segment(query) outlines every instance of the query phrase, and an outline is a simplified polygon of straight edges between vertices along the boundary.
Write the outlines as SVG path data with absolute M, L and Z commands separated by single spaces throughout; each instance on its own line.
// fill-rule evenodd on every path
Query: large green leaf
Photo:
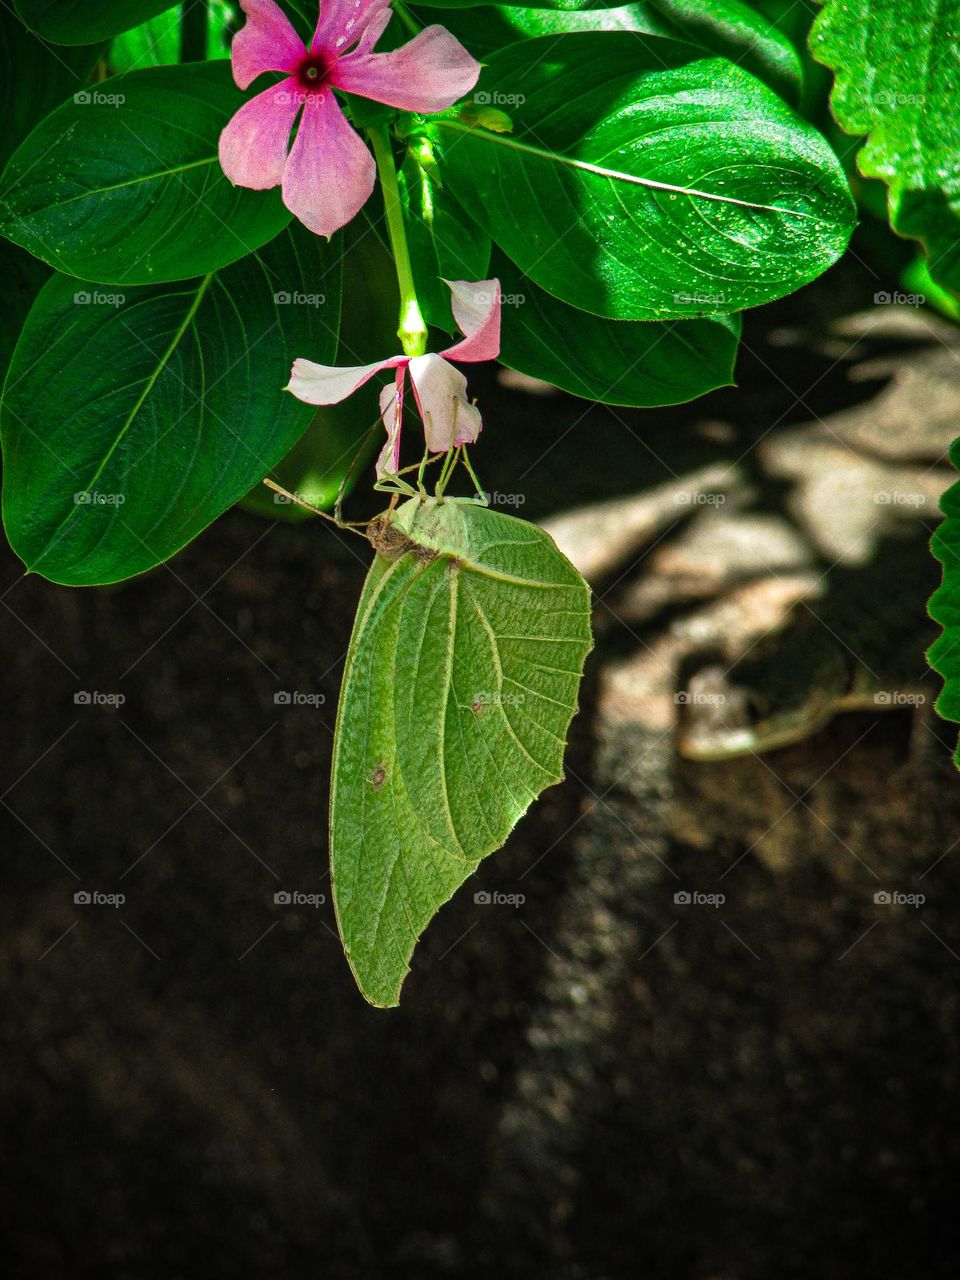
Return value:
M 529 0 L 515 7 L 543 10 L 554 10 L 566 12 L 574 12 L 617 7 L 622 0 Z M 418 0 L 418 7 L 429 9 L 449 9 L 474 8 L 486 4 L 488 0 Z
M 645 322 L 618 322 L 575 310 L 537 287 L 501 254 L 496 254 L 491 270 L 500 279 L 503 299 L 500 360 L 510 368 L 544 380 L 583 398 L 622 406 L 653 407 L 692 400 L 720 386 L 731 385 L 741 326 L 739 316 L 721 316 L 698 319 Z
M 929 253 L 932 277 L 955 291 L 960 291 L 960 4 L 955 0 L 829 0 L 812 31 L 810 44 L 814 56 L 833 70 L 836 77 L 831 103 L 839 124 L 849 133 L 868 135 L 857 160 L 863 175 L 883 180 L 889 187 L 890 223 L 899 234 L 921 240 Z
M 3 514 L 9 542 L 30 569 L 67 586 L 113 582 L 143 571 L 171 556 L 277 463 L 306 429 L 314 410 L 282 393 L 294 357 L 305 354 L 330 362 L 336 355 L 340 273 L 326 244 L 296 225 L 256 254 L 218 272 L 178 285 L 131 287 L 115 292 L 58 275 L 44 286 L 28 318 L 8 372 L 0 420 L 4 455 Z
M 218 134 L 245 99 L 232 82 L 229 64 L 220 62 L 149 68 L 113 78 L 87 90 L 46 117 L 12 156 L 0 179 L 0 232 L 62 272 L 101 283 L 130 285 L 192 278 L 231 263 L 271 240 L 291 219 L 277 190 L 258 192 L 232 186 L 220 170 L 217 154 Z
M 945 492 L 940 505 L 945 518 L 932 537 L 931 550 L 943 568 L 942 584 L 930 600 L 929 614 L 943 629 L 943 633 L 931 647 L 927 655 L 930 666 L 944 678 L 944 688 L 936 704 L 937 712 L 946 719 L 960 724 L 960 481 Z M 960 470 L 960 439 L 950 449 L 950 461 Z M 960 767 L 960 747 L 954 757 Z
M 545 788 L 562 780 L 562 758 L 586 656 L 591 646 L 588 587 L 546 533 L 524 522 L 460 500 L 410 500 L 378 525 L 378 552 L 362 593 L 345 668 L 336 730 L 331 801 L 330 845 L 335 907 L 346 954 L 361 991 L 373 1005 L 396 1005 L 416 940 L 438 909 L 475 870 L 479 860 L 500 847 L 529 805 Z
M 13 0 L 14 7 L 28 28 L 55 44 L 72 45 L 90 43 L 106 39 L 140 24 L 169 7 L 169 0 Z
M 757 76 L 794 105 L 800 100 L 803 78 L 801 59 L 791 41 L 744 0 L 650 0 L 651 5 L 666 18 L 674 21 L 682 37 L 729 58 Z
M 444 13 L 441 21 L 478 59 L 485 59 L 493 51 L 525 38 L 571 31 L 622 30 L 679 38 L 678 30 L 647 3 L 632 3 L 615 7 L 573 10 L 538 8 L 486 4 L 481 6 L 457 8 Z M 424 25 L 437 21 L 436 11 L 429 8 L 419 10 L 415 7 L 411 10 Z
M 625 33 L 599 32 L 540 37 L 493 53 L 482 74 L 473 100 L 502 109 L 512 117 L 513 132 L 490 132 L 463 118 L 439 118 L 428 125 L 441 151 L 442 174 L 464 206 L 523 271 L 547 291 L 576 307 L 616 319 L 650 320 L 728 313 L 782 296 L 815 278 L 843 253 L 854 222 L 854 208 L 842 170 L 826 141 L 760 82 L 736 65 L 676 42 Z

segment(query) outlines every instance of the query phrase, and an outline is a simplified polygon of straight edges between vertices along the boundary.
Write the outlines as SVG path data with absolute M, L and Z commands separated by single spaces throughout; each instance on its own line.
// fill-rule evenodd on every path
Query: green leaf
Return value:
M 618 7 L 619 0 L 530 0 L 530 2 L 516 7 L 540 10 L 553 10 L 565 12 L 577 12 Z M 418 7 L 429 9 L 446 9 L 453 10 L 476 7 L 486 4 L 486 0 L 418 0 Z
M 921 241 L 929 252 L 931 275 L 948 288 L 960 292 L 960 7 L 954 0 L 830 0 L 812 28 L 810 46 L 815 57 L 834 71 L 836 79 L 830 104 L 839 123 L 848 133 L 869 135 L 857 159 L 864 176 L 883 180 L 889 187 L 889 217 L 895 232 Z
M 226 269 L 183 284 L 126 288 L 120 293 L 57 275 L 44 286 L 27 320 L 8 373 L 0 419 L 4 455 L 3 516 L 10 544 L 29 569 L 66 586 L 114 582 L 150 568 L 171 556 L 242 495 L 281 459 L 308 426 L 314 410 L 282 392 L 294 357 L 305 354 L 326 362 L 335 357 L 340 288 L 333 253 L 297 224 L 263 250 Z M 324 292 L 324 302 L 304 294 L 309 288 Z
M 447 190 L 441 186 L 412 154 L 408 153 L 398 173 L 398 180 L 416 287 L 420 304 L 429 323 L 452 332 L 455 327 L 450 301 L 450 292 L 443 280 L 480 280 L 486 278 L 491 252 L 491 239 L 463 211 Z M 425 163 L 430 158 L 428 154 L 421 157 Z
M 232 186 L 220 170 L 217 153 L 219 133 L 245 98 L 233 84 L 227 62 L 151 68 L 112 78 L 83 92 L 45 118 L 14 154 L 0 178 L 0 232 L 62 272 L 99 283 L 128 285 L 188 279 L 225 266 L 268 242 L 291 220 L 278 191 L 254 191 Z
M 475 870 L 480 860 L 501 846 L 523 813 L 545 788 L 562 780 L 562 758 L 586 656 L 590 649 L 589 589 L 546 533 L 529 524 L 461 500 L 411 500 L 380 522 L 374 541 L 379 549 L 362 593 L 346 663 L 335 736 L 330 825 L 331 868 L 337 917 L 346 954 L 363 995 L 376 1006 L 396 1005 L 416 940 L 438 909 Z
M 181 21 L 183 5 L 177 4 L 137 27 L 118 35 L 111 45 L 109 59 L 111 69 L 118 74 L 155 65 L 177 64 L 181 59 Z M 234 11 L 232 5 L 222 0 L 207 0 L 208 6 L 207 45 L 205 57 L 212 60 L 230 57 L 229 35 L 234 23 Z
M 4 121 L 0 137 L 0 169 L 5 164 L 13 151 L 43 117 L 61 103 L 66 96 L 83 88 L 102 50 L 101 45 L 54 49 L 28 31 L 12 12 L 0 5 L 0 117 Z
M 945 518 L 932 536 L 931 551 L 943 568 L 942 585 L 931 598 L 929 606 L 930 617 L 943 628 L 943 633 L 933 644 L 927 654 L 929 665 L 944 678 L 944 688 L 936 704 L 936 710 L 946 720 L 960 724 L 960 482 L 956 482 L 943 496 L 940 505 Z M 960 440 L 956 440 L 950 450 L 950 460 L 955 468 L 960 469 Z M 960 747 L 953 757 L 960 768 Z
M 771 23 L 742 0 L 649 0 L 655 9 L 675 23 L 679 36 L 730 59 L 749 71 L 794 105 L 800 101 L 803 85 L 803 70 L 800 58 L 792 43 Z
M 841 167 L 825 140 L 765 86 L 737 66 L 676 42 L 623 33 L 600 32 L 541 37 L 492 53 L 474 94 L 474 102 L 488 102 L 512 116 L 513 133 L 491 133 L 453 117 L 436 119 L 428 126 L 441 149 L 441 176 L 467 210 L 527 275 L 549 292 L 578 308 L 616 319 L 651 320 L 728 313 L 787 294 L 821 274 L 844 251 L 854 222 L 854 207 Z
M 542 379 L 580 397 L 615 405 L 643 407 L 670 405 L 694 399 L 716 388 L 731 385 L 741 329 L 740 316 L 722 316 L 676 321 L 632 322 L 614 321 L 578 311 L 541 290 L 499 252 L 492 263 L 492 274 L 500 279 L 503 298 L 500 359 L 503 364 L 527 375 Z
M 14 7 L 26 26 L 43 38 L 62 45 L 77 45 L 104 40 L 140 24 L 169 7 L 169 0 L 13 0 Z
M 0 242 L 0 277 L 3 281 L 3 307 L 0 313 L 0 383 L 4 376 L 26 317 L 37 294 L 50 275 L 49 268 L 18 247 L 8 242 Z
M 610 8 L 575 10 L 519 7 L 502 5 L 486 5 L 453 9 L 443 14 L 443 25 L 455 35 L 476 58 L 484 59 L 492 52 L 524 38 L 571 31 L 623 30 L 677 38 L 678 30 L 654 11 L 649 3 L 633 3 Z M 425 25 L 437 21 L 436 10 L 417 6 L 410 11 Z

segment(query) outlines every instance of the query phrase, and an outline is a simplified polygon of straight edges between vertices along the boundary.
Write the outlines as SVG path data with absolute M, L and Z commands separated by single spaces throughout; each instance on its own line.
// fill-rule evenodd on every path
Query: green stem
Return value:
M 427 343 L 427 328 L 418 301 L 403 219 L 401 200 L 389 134 L 384 126 L 371 126 L 368 130 L 376 162 L 384 200 L 389 238 L 395 262 L 400 296 L 400 319 L 398 334 L 405 354 L 412 357 L 425 354 Z
M 422 24 L 418 22 L 408 10 L 404 4 L 394 0 L 393 10 L 414 37 L 423 29 Z

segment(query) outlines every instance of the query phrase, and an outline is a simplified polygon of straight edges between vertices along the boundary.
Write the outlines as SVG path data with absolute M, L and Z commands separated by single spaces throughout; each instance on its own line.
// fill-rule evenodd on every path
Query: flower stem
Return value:
M 385 127 L 381 125 L 368 128 L 380 180 L 386 213 L 388 232 L 396 268 L 400 297 L 400 319 L 398 334 L 405 354 L 412 357 L 425 354 L 427 343 L 427 328 L 417 298 L 405 229 L 396 170 L 389 135 Z

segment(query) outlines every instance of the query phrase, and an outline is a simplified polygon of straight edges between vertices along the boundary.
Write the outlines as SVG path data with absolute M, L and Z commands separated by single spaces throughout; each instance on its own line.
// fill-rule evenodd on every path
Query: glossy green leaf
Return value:
M 0 232 L 62 272 L 100 283 L 131 285 L 192 278 L 227 265 L 271 240 L 291 219 L 277 190 L 259 192 L 232 186 L 220 170 L 217 154 L 218 134 L 245 99 L 232 82 L 229 63 L 205 63 L 137 70 L 90 87 L 46 117 L 12 156 L 0 179 Z
M 931 647 L 927 655 L 930 667 L 944 678 L 944 688 L 936 704 L 937 711 L 943 718 L 960 724 L 960 481 L 945 492 L 940 505 L 945 518 L 932 537 L 930 550 L 943 567 L 942 584 L 930 600 L 929 611 L 932 619 L 943 628 L 943 633 Z M 956 440 L 950 450 L 950 459 L 955 468 L 960 469 L 960 440 Z M 960 767 L 960 747 L 954 759 Z
M 550 293 L 579 308 L 616 319 L 650 320 L 727 313 L 783 296 L 818 276 L 842 254 L 854 223 L 854 206 L 839 163 L 824 139 L 765 86 L 739 67 L 676 42 L 623 33 L 574 33 L 527 41 L 491 54 L 473 98 L 510 113 L 514 131 L 495 134 L 450 116 L 429 125 L 441 151 L 441 175 L 467 210 L 525 273 Z
M 650 0 L 651 5 L 667 19 L 673 21 L 681 37 L 731 59 L 759 78 L 794 105 L 801 100 L 803 73 L 800 57 L 791 41 L 744 0 Z
M 183 4 L 177 4 L 137 27 L 118 35 L 111 45 L 109 59 L 111 69 L 117 74 L 156 65 L 176 64 L 181 59 L 181 23 Z M 235 7 L 224 0 L 208 0 L 206 51 L 204 56 L 211 60 L 229 57 L 229 34 L 235 22 Z
M 836 78 L 831 103 L 839 124 L 848 132 L 868 136 L 857 160 L 864 176 L 883 180 L 889 187 L 890 223 L 899 234 L 921 240 L 928 251 L 932 276 L 951 290 L 960 291 L 960 4 L 955 0 L 829 0 L 812 30 L 810 44 L 814 56 L 834 71 Z
M 13 0 L 13 6 L 28 28 L 47 40 L 60 45 L 78 45 L 103 40 L 136 26 L 157 15 L 169 6 L 169 0 Z
M 500 359 L 507 367 L 546 381 L 583 398 L 621 406 L 650 407 L 674 404 L 694 399 L 718 387 L 731 385 L 741 329 L 740 316 L 720 316 L 697 319 L 645 322 L 614 321 L 578 311 L 540 289 L 501 254 L 495 254 L 491 273 L 500 279 L 503 298 Z
M 428 322 L 450 331 L 455 328 L 450 302 L 450 292 L 443 280 L 480 280 L 486 278 L 492 245 L 489 238 L 462 210 L 446 189 L 438 183 L 413 155 L 408 153 L 398 173 L 399 186 L 418 297 Z
M 307 353 L 327 363 L 335 357 L 339 298 L 339 271 L 326 244 L 296 225 L 261 251 L 232 266 L 187 283 L 109 289 L 57 275 L 44 286 L 28 318 L 8 372 L 0 419 L 4 458 L 3 516 L 9 542 L 30 570 L 65 585 L 99 584 L 126 578 L 166 560 L 234 502 L 285 455 L 310 423 L 313 408 L 282 392 L 294 357 Z M 309 280 L 318 295 L 302 293 Z
M 590 649 L 589 589 L 546 533 L 529 524 L 461 500 L 409 500 L 380 524 L 377 555 L 361 596 L 344 673 L 335 739 L 330 824 L 331 868 L 337 917 L 346 954 L 363 995 L 376 1006 L 396 1005 L 415 942 L 440 907 L 473 872 L 480 860 L 501 846 L 523 813 L 545 788 L 562 780 L 563 754 L 586 656 Z
M 621 30 L 678 38 L 678 30 L 654 10 L 649 3 L 633 3 L 610 8 L 572 10 L 493 5 L 457 8 L 444 13 L 442 22 L 478 59 L 485 60 L 490 53 L 524 38 L 573 31 Z M 412 12 L 426 25 L 439 20 L 435 10 L 413 8 Z
M 622 0 L 529 0 L 531 2 L 515 6 L 539 10 L 553 10 L 565 12 L 576 12 L 617 7 Z M 444 9 L 455 10 L 465 8 L 473 8 L 486 4 L 486 0 L 418 0 L 418 6 L 427 9 Z

